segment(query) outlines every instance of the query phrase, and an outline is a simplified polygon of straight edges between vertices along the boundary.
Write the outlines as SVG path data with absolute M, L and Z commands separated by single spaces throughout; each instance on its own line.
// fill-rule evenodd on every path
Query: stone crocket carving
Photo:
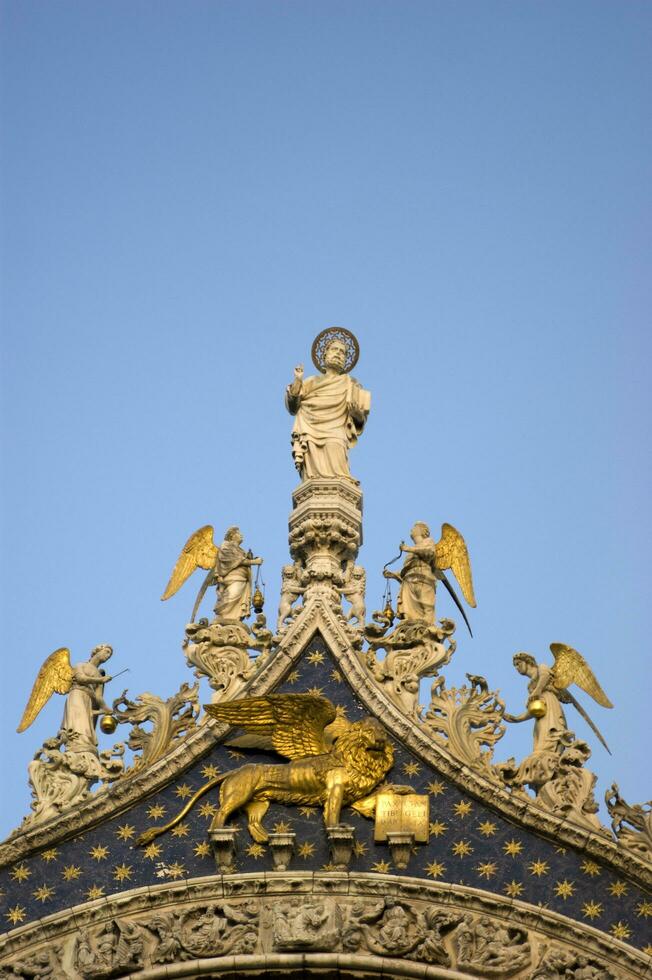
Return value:
M 121 724 L 127 723 L 133 725 L 127 741 L 128 747 L 136 754 L 130 772 L 152 765 L 156 762 L 168 751 L 172 744 L 182 738 L 195 728 L 199 712 L 198 697 L 199 685 L 190 686 L 184 682 L 178 692 L 166 700 L 148 692 L 141 693 L 133 701 L 127 698 L 126 692 L 118 699 L 114 700 L 112 707 L 113 717 Z M 146 730 L 141 726 L 145 723 L 151 723 L 151 730 Z
M 310 694 L 273 694 L 267 696 L 205 706 L 207 713 L 216 719 L 243 729 L 255 737 L 238 739 L 238 744 L 274 750 L 292 761 L 284 765 L 251 763 L 210 780 L 199 789 L 176 817 L 165 826 L 147 831 L 138 840 L 138 844 L 146 844 L 178 823 L 202 795 L 214 786 L 221 784 L 219 809 L 214 817 L 211 829 L 223 827 L 233 813 L 240 809 L 247 811 L 249 832 L 254 840 L 264 842 L 269 838 L 261 822 L 271 802 L 299 805 L 323 805 L 326 828 L 339 825 L 342 806 L 354 806 L 370 794 L 390 770 L 393 763 L 393 748 L 383 728 L 377 720 L 367 717 L 352 723 L 343 718 L 328 699 Z
M 501 722 L 505 705 L 495 691 L 490 691 L 484 676 L 466 674 L 470 683 L 460 688 L 447 688 L 443 677 L 439 677 L 431 686 L 431 700 L 425 715 L 425 724 L 437 742 L 446 748 L 454 756 L 473 768 L 477 768 L 491 775 L 491 761 L 494 745 L 504 735 L 506 728 Z
M 645 857 L 652 857 L 652 800 L 642 804 L 628 804 L 620 794 L 618 784 L 613 783 L 605 794 L 605 802 L 611 818 L 611 828 L 621 845 Z

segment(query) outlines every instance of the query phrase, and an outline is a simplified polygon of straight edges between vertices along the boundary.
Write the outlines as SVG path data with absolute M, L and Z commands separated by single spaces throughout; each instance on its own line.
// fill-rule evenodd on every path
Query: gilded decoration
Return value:
M 393 765 L 393 750 L 384 730 L 377 720 L 367 717 L 350 724 L 328 699 L 314 694 L 278 694 L 260 698 L 250 698 L 219 705 L 206 705 L 207 714 L 219 721 L 227 722 L 256 736 L 250 744 L 242 740 L 236 744 L 269 749 L 292 760 L 286 765 L 249 764 L 210 780 L 212 785 L 220 784 L 219 808 L 214 815 L 210 829 L 223 828 L 232 814 L 241 809 L 247 812 L 249 833 L 256 842 L 266 842 L 270 837 L 261 823 L 271 801 L 310 807 L 322 806 L 325 828 L 339 826 L 342 807 L 362 803 L 383 778 Z M 178 823 L 179 817 L 163 827 L 150 830 L 139 838 L 139 843 L 146 844 Z M 192 799 L 196 799 L 205 792 L 202 786 Z M 182 812 L 184 817 L 189 811 L 189 803 Z
M 185 542 L 162 597 L 171 601 L 199 567 L 205 572 L 189 622 L 180 627 L 182 658 L 196 680 L 167 699 L 152 691 L 105 700 L 110 646 L 95 647 L 88 660 L 73 666 L 66 647 L 44 660 L 19 727 L 24 732 L 55 692 L 66 697 L 62 724 L 27 766 L 33 811 L 0 848 L 0 913 L 9 935 L 0 963 L 0 977 L 156 977 L 209 960 L 217 975 L 229 956 L 245 972 L 254 961 L 273 969 L 314 956 L 342 958 L 362 969 L 400 974 L 410 964 L 424 974 L 547 980 L 617 980 L 645 975 L 652 901 L 651 804 L 627 803 L 615 783 L 604 794 L 612 825 L 600 822 L 595 775 L 586 767 L 594 747 L 569 730 L 566 705 L 575 707 L 606 750 L 605 738 L 569 689 L 574 683 L 605 709 L 612 706 L 584 657 L 567 644 L 551 643 L 552 667 L 520 652 L 513 665 L 529 681 L 525 711 L 512 715 L 489 679 L 469 671 L 461 687 L 446 678 L 460 641 L 455 622 L 440 615 L 438 602 L 451 600 L 471 631 L 463 603 L 476 607 L 468 545 L 454 525 L 445 522 L 438 542 L 418 520 L 396 558 L 372 575 L 361 563 L 363 494 L 349 470 L 348 453 L 365 428 L 371 395 L 350 375 L 361 349 L 345 328 L 329 328 L 316 338 L 312 356 L 319 374 L 305 380 L 299 366 L 285 396 L 293 420 L 292 453 L 300 477 L 289 518 L 289 562 L 281 568 L 279 612 L 268 627 L 260 558 L 245 548 L 239 526 L 229 526 L 218 546 L 212 525 L 203 525 Z M 532 723 L 532 749 L 523 760 L 494 758 L 515 723 Z M 367 617 L 367 590 L 385 582 L 384 606 Z M 212 616 L 199 616 L 207 591 L 215 589 Z M 112 746 L 101 741 L 120 727 L 126 735 Z

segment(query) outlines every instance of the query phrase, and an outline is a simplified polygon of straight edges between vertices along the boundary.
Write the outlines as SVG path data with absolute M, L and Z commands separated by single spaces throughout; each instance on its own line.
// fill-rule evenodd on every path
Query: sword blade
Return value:
M 472 638 L 473 636 L 469 621 L 461 604 L 450 582 L 443 571 L 439 569 L 436 569 L 436 575 L 444 584 L 461 614 L 466 624 Z
M 569 700 L 584 719 L 610 755 L 612 754 L 606 741 L 597 727 L 583 707 L 567 689 L 564 689 L 564 693 L 568 696 Z
M 214 574 L 214 569 L 210 569 L 205 578 L 199 591 L 193 608 L 190 622 L 194 624 L 196 615 L 205 594 Z

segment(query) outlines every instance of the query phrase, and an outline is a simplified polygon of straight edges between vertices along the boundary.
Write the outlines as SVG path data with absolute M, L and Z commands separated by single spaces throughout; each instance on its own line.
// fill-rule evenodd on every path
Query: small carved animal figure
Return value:
M 243 808 L 247 811 L 249 831 L 254 840 L 264 842 L 269 838 L 261 822 L 271 802 L 299 805 L 323 805 L 325 826 L 332 827 L 339 824 L 342 806 L 355 804 L 371 793 L 392 767 L 394 754 L 388 737 L 379 722 L 370 717 L 351 723 L 340 717 L 329 699 L 309 694 L 273 694 L 267 696 L 205 706 L 207 713 L 216 719 L 244 729 L 255 736 L 254 744 L 259 748 L 268 748 L 290 759 L 286 765 L 251 763 L 212 779 L 197 791 L 178 815 L 165 826 L 147 831 L 138 840 L 138 844 L 145 844 L 175 826 L 206 791 L 221 783 L 220 806 L 213 820 L 212 828 L 223 827 L 233 813 Z
M 341 594 L 348 600 L 351 606 L 347 616 L 348 620 L 355 619 L 359 626 L 364 626 L 366 613 L 365 599 L 366 581 L 366 572 L 362 566 L 349 562 L 347 566 L 344 585 L 340 590 Z
M 293 564 L 283 566 L 282 571 L 281 596 L 280 596 L 277 626 L 277 632 L 281 631 L 286 623 L 297 612 L 292 610 L 293 603 L 303 594 L 303 587 L 301 583 L 301 567 L 299 561 Z

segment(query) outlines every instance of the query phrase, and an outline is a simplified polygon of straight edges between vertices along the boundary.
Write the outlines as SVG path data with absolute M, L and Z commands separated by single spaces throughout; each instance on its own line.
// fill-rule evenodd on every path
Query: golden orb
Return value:
M 547 710 L 545 702 L 538 698 L 528 701 L 528 710 L 531 715 L 536 718 L 541 718 L 545 716 Z
M 252 603 L 254 611 L 258 614 L 262 612 L 264 605 L 264 598 L 263 594 L 260 589 L 256 586 L 252 599 Z
M 109 714 L 104 714 L 100 720 L 100 728 L 103 733 L 108 734 L 113 734 L 117 727 L 117 722 L 113 715 Z
M 395 614 L 390 602 L 388 601 L 383 611 L 383 616 L 388 622 L 390 626 L 394 623 Z

